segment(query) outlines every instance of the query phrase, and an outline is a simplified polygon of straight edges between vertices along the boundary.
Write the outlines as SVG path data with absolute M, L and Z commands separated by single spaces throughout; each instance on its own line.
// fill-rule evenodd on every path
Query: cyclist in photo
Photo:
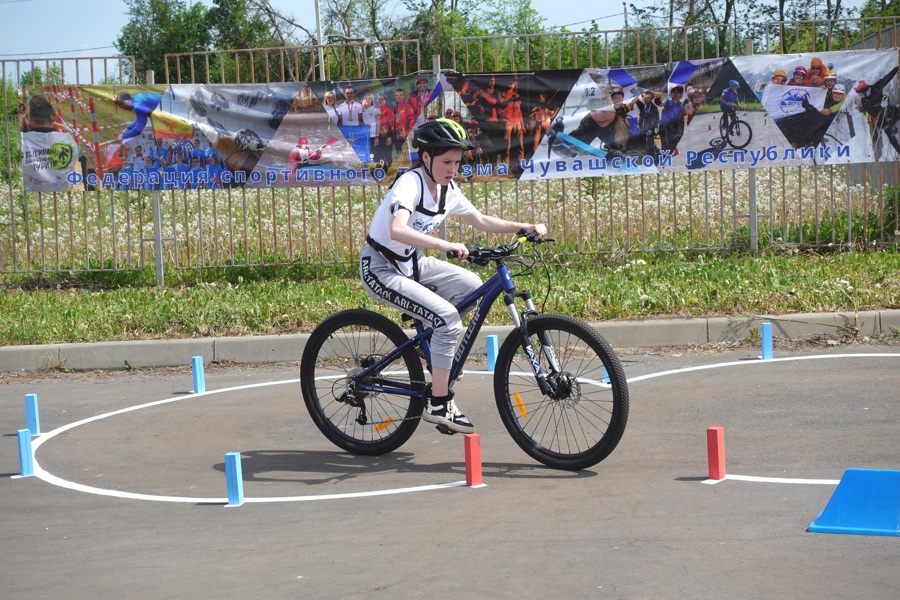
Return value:
M 426 390 L 426 404 L 422 419 L 456 432 L 471 433 L 475 427 L 455 404 L 449 379 L 456 343 L 462 329 L 461 316 L 454 306 L 482 285 L 482 280 L 478 275 L 458 265 L 422 253 L 423 248 L 444 252 L 455 251 L 462 260 L 469 254 L 465 244 L 445 240 L 430 234 L 436 230 L 447 216 L 456 215 L 475 228 L 490 233 L 515 233 L 523 229 L 544 236 L 548 233 L 545 225 L 511 221 L 483 214 L 470 202 L 453 180 L 460 165 L 463 153 L 474 148 L 461 124 L 445 118 L 427 121 L 414 130 L 410 141 L 420 157 L 413 165 L 395 179 L 373 217 L 360 260 L 360 271 L 365 290 L 370 297 L 434 328 L 431 344 L 432 381 L 430 390 Z
M 737 119 L 736 108 L 740 108 L 739 96 L 738 92 L 739 82 L 735 80 L 730 80 L 727 88 L 722 92 L 720 100 L 720 107 L 723 113 L 722 119 L 725 121 L 724 127 L 727 129 Z

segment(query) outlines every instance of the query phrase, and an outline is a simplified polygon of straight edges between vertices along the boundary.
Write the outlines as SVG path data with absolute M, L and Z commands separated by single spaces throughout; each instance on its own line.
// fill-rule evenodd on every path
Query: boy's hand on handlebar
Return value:
M 544 238 L 548 233 L 548 228 L 543 224 L 530 224 L 518 232 L 518 237 L 537 238 Z
M 463 261 L 469 254 L 469 250 L 464 244 L 447 242 L 446 247 L 441 249 L 446 253 L 448 258 L 456 258 Z
M 532 231 L 540 237 L 544 237 L 548 234 L 548 230 L 546 226 L 542 224 L 533 224 L 527 227 L 526 226 L 526 231 Z

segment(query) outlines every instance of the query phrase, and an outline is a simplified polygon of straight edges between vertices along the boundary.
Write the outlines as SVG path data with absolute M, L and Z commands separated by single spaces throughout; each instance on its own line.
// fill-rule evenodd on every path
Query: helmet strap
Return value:
M 434 158 L 433 153 L 433 149 L 428 151 L 429 158 L 428 163 L 422 158 L 422 169 L 430 179 L 436 183 L 436 180 L 434 179 L 432 171 Z

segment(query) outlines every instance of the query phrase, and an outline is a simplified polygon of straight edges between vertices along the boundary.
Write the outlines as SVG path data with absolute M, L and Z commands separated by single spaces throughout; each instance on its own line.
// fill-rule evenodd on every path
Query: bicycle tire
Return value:
M 606 340 L 587 324 L 567 315 L 548 314 L 529 319 L 527 323 L 528 336 L 547 377 L 573 389 L 563 397 L 555 401 L 541 392 L 528 359 L 525 354 L 519 334 L 515 331 L 508 336 L 499 350 L 494 373 L 495 398 L 501 419 L 512 438 L 526 453 L 546 466 L 564 470 L 581 470 L 594 466 L 609 456 L 621 439 L 627 423 L 629 404 L 626 378 L 619 359 Z M 540 336 L 548 337 L 562 373 L 552 373 L 547 356 L 540 346 Z
M 736 149 L 742 149 L 748 146 L 752 139 L 752 129 L 746 121 L 738 119 L 734 121 L 729 128 L 727 138 L 729 145 Z M 739 142 L 735 143 L 736 131 L 741 131 L 742 134 Z
M 417 428 L 424 407 L 420 397 L 380 392 L 354 393 L 348 389 L 349 378 L 363 368 L 364 362 L 382 357 L 409 339 L 399 326 L 382 315 L 363 309 L 351 309 L 334 314 L 319 325 L 312 333 L 304 349 L 301 361 L 301 389 L 305 405 L 313 421 L 326 438 L 347 452 L 362 455 L 379 455 L 395 450 L 408 440 Z M 411 382 L 414 390 L 424 390 L 425 380 L 421 360 L 412 345 L 381 372 L 389 372 L 392 379 Z
M 719 119 L 719 130 L 721 138 L 728 139 L 728 129 L 729 131 L 728 121 L 730 120 L 724 112 Z

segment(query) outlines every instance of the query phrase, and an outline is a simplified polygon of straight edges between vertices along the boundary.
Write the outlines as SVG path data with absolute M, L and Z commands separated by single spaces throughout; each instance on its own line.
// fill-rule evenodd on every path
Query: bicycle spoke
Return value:
M 521 447 L 534 457 L 548 465 L 563 468 L 584 468 L 602 460 L 615 446 L 621 436 L 627 416 L 627 391 L 618 361 L 606 343 L 592 330 L 574 319 L 557 315 L 534 318 L 529 323 L 530 338 L 552 390 L 548 396 L 542 392 L 525 353 L 511 344 L 504 344 L 503 361 L 497 368 L 501 378 L 495 381 L 495 394 L 505 425 Z M 551 343 L 559 370 L 552 370 L 545 351 L 540 348 L 541 338 Z
M 346 311 L 325 321 L 309 339 L 301 366 L 304 400 L 317 426 L 334 443 L 348 451 L 363 454 L 380 454 L 393 450 L 407 440 L 417 426 L 423 405 L 415 392 L 425 387 L 421 362 L 411 349 L 399 354 L 383 365 L 379 364 L 407 339 L 400 328 L 382 316 L 366 311 Z

